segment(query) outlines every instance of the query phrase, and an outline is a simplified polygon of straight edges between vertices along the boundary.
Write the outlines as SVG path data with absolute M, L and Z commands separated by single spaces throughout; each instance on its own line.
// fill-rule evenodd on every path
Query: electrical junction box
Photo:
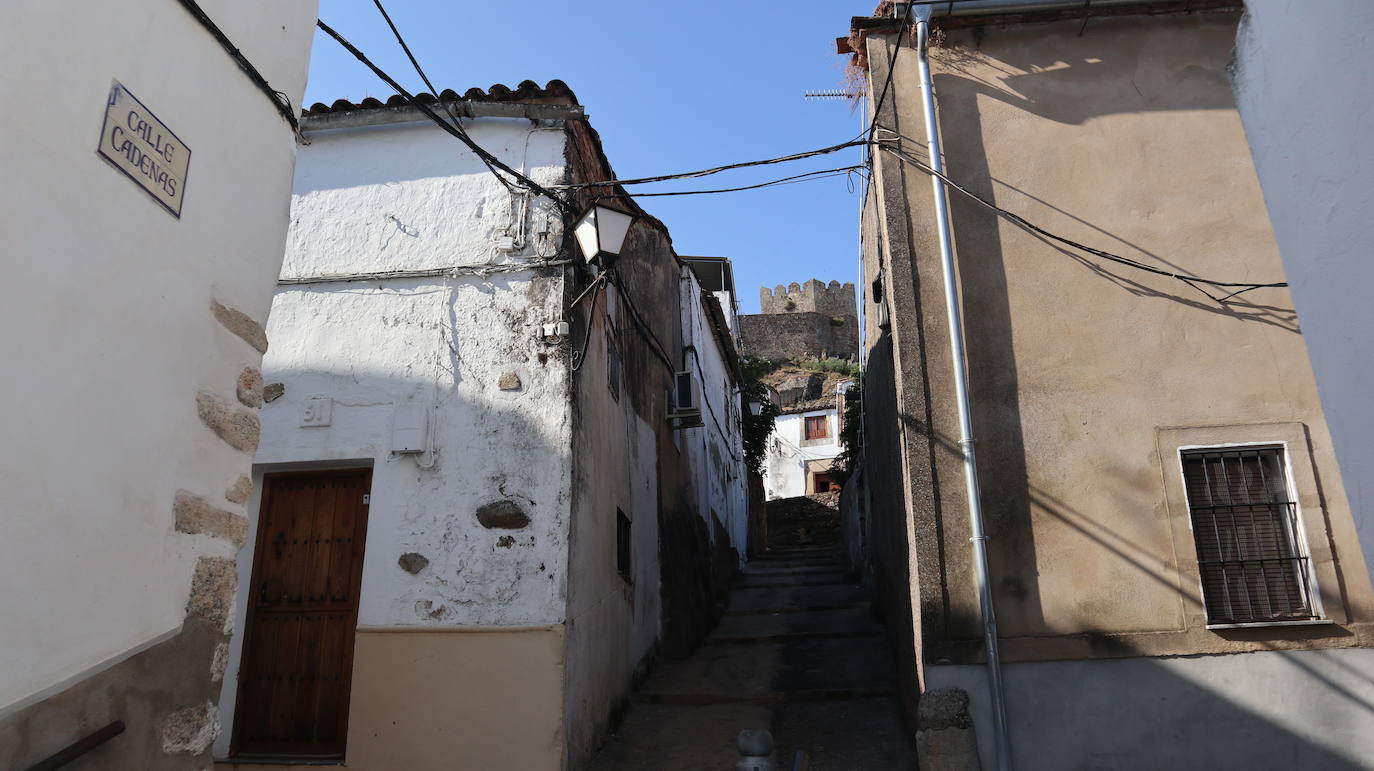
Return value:
M 394 413 L 391 446 L 391 452 L 400 454 L 423 453 L 427 448 L 429 424 L 427 408 L 416 406 L 403 406 L 397 408 Z

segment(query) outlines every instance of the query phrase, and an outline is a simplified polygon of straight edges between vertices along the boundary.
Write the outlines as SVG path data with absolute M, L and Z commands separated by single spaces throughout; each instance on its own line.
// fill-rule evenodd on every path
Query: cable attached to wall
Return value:
M 261 73 L 232 42 L 227 36 L 199 5 L 195 0 L 177 0 L 181 5 L 208 31 L 256 87 L 267 95 L 283 118 L 288 122 L 294 132 L 299 133 L 299 123 L 290 99 L 286 94 L 272 87 Z
M 899 149 L 883 143 L 876 143 L 880 149 L 925 173 L 939 178 L 950 188 L 997 215 L 1028 231 L 1094 256 L 1138 270 L 1175 279 L 1188 285 L 1220 304 L 1225 304 L 1228 300 L 1246 292 L 1264 288 L 1280 288 L 1289 286 L 1288 282 L 1240 282 L 1216 280 L 1183 273 L 1177 273 L 1146 264 L 1111 252 L 1086 245 L 1055 233 L 1035 224 L 1015 213 L 994 204 L 955 181 L 942 172 L 936 170 L 927 163 Z M 1219 297 L 1203 289 L 1204 285 L 1232 291 Z
M 548 198 L 566 213 L 572 213 L 572 206 L 569 201 L 506 164 L 493 154 L 475 142 L 462 130 L 453 126 L 423 103 L 374 63 L 360 50 L 322 20 L 318 20 L 316 25 L 391 87 L 412 106 L 448 133 L 461 141 L 483 161 L 510 175 L 530 190 Z M 612 182 L 600 184 L 616 184 Z

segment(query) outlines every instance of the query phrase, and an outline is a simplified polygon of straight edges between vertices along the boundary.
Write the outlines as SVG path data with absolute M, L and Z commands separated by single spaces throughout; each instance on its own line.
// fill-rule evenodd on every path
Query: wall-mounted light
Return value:
M 599 261 L 603 268 L 622 250 L 629 231 L 636 218 L 633 214 L 600 204 L 594 204 L 579 219 L 574 227 L 574 233 L 583 256 L 587 262 Z

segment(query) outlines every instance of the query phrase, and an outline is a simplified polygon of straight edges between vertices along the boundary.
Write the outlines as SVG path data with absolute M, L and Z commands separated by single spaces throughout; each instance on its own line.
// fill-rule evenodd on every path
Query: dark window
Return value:
M 631 581 L 631 520 L 617 507 L 616 514 L 616 562 L 617 570 L 621 577 L 628 581 Z
M 814 493 L 825 493 L 840 489 L 838 484 L 829 473 L 821 472 L 815 472 L 812 476 L 813 478 L 812 489 Z
M 804 418 L 804 438 L 808 440 L 828 438 L 828 423 L 827 416 L 822 415 L 820 416 L 810 416 Z
M 620 380 L 621 360 L 616 337 L 608 324 L 606 332 L 607 364 L 607 378 L 608 388 L 614 400 L 618 402 L 620 391 Z
M 1208 624 L 1257 623 L 1314 619 L 1307 556 L 1302 552 L 1296 508 L 1287 484 L 1282 447 L 1187 451 L 1182 454 L 1184 477 L 1206 609 Z

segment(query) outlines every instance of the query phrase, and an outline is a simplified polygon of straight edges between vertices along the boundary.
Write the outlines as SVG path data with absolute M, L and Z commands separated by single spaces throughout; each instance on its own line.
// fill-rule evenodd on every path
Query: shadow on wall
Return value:
M 1013 663 L 1003 666 L 1014 767 L 1027 771 L 1071 769 L 1367 769 L 1374 768 L 1374 685 L 1367 673 L 1374 664 L 1374 651 L 1363 649 L 1265 652 L 1219 656 Z M 930 666 L 928 676 L 930 688 L 959 687 L 969 692 L 984 768 L 991 768 L 990 718 L 982 666 Z
M 1236 109 L 1226 71 L 1240 16 L 1236 13 L 1106 18 L 993 28 L 975 26 L 969 33 L 949 32 L 959 42 L 946 46 L 931 45 L 932 59 L 977 86 L 964 85 L 969 91 L 1019 107 L 1039 117 L 1065 124 L 1079 125 L 1102 115 L 1156 111 Z M 1101 94 L 1101 83 L 1108 78 L 1120 79 L 1123 88 L 1115 89 L 1113 98 L 1066 99 L 1065 94 L 1084 93 Z M 996 59 L 981 54 L 983 42 L 995 37 Z M 1188 46 L 1202 36 L 1212 47 Z M 984 76 L 988 69 L 1003 76 L 992 80 Z M 962 44 L 970 36 L 973 47 Z M 1138 66 L 1145 59 L 1152 66 Z

